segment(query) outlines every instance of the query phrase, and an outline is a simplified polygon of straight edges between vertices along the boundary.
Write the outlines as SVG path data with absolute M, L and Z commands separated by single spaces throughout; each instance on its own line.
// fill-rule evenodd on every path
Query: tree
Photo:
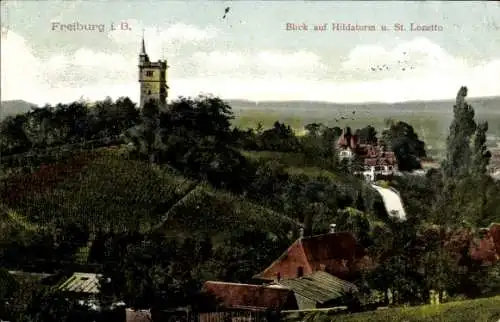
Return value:
M 160 111 L 155 104 L 149 103 L 142 109 L 141 124 L 130 130 L 128 136 L 135 150 L 138 154 L 148 158 L 153 163 L 170 165 L 192 178 L 199 180 L 208 180 L 212 185 L 241 192 L 246 181 L 253 175 L 252 170 L 247 161 L 236 148 L 237 142 L 231 127 L 232 112 L 230 106 L 218 98 L 201 96 L 194 99 L 190 98 L 181 98 L 171 103 L 167 109 Z
M 316 166 L 325 169 L 335 169 L 338 162 L 336 146 L 335 140 L 328 134 L 325 135 L 326 128 L 321 124 L 314 123 L 306 125 L 306 129 L 308 129 L 308 133 L 300 138 L 300 143 L 308 166 Z
M 374 289 L 383 292 L 387 302 L 391 294 L 393 303 L 398 304 L 409 303 L 421 303 L 425 295 L 425 287 L 424 278 L 422 271 L 421 259 L 426 248 L 424 239 L 420 238 L 418 230 L 420 226 L 418 218 L 411 218 L 403 223 L 389 218 L 384 225 L 378 224 L 373 226 L 370 233 L 370 241 L 369 252 L 377 264 L 374 270 L 367 274 L 367 280 L 369 285 Z
M 492 215 L 485 214 L 490 211 L 489 200 L 491 185 L 487 170 L 491 153 L 487 150 L 486 141 L 488 126 L 487 122 L 482 122 L 477 125 L 474 119 L 474 110 L 465 100 L 467 93 L 467 88 L 462 86 L 457 95 L 457 99 L 453 109 L 454 115 L 450 128 L 450 132 L 447 141 L 447 155 L 442 164 L 443 180 L 443 189 L 437 196 L 434 209 L 435 216 L 441 223 L 445 222 L 456 225 L 466 221 L 474 225 L 484 221 L 488 217 Z M 447 217 L 442 216 L 443 210 Z M 472 185 L 476 189 L 469 189 Z
M 359 140 L 359 143 L 364 144 L 368 144 L 372 145 L 376 144 L 378 140 L 377 138 L 377 134 L 376 130 L 373 126 L 369 125 L 361 129 L 357 129 L 354 134 L 357 135 Z
M 338 231 L 348 231 L 354 233 L 361 245 L 368 246 L 369 240 L 370 226 L 370 222 L 366 214 L 356 209 L 348 207 L 340 211 L 336 222 Z
M 471 163 L 471 154 L 470 141 L 472 136 L 476 130 L 476 124 L 474 120 L 475 113 L 473 108 L 464 100 L 467 95 L 467 87 L 461 87 L 457 94 L 456 103 L 453 108 L 453 119 L 449 129 L 449 134 L 446 143 L 446 157 L 442 165 L 443 172 L 446 180 L 465 176 L 469 171 Z
M 304 128 L 307 132 L 308 135 L 313 136 L 318 136 L 320 133 L 320 129 L 321 129 L 325 126 L 320 123 L 312 123 L 305 125 Z
M 51 290 L 46 287 L 39 287 L 34 290 L 31 299 L 24 310 L 15 316 L 15 321 L 26 322 L 41 322 L 50 321 L 73 322 L 90 322 L 95 320 L 96 314 L 91 312 L 88 306 L 77 303 L 77 300 L 68 299 L 60 292 Z
M 15 116 L 10 116 L 3 120 L 0 124 L 0 155 L 4 156 L 6 155 L 24 152 L 30 147 L 30 142 L 24 130 L 24 125 L 27 120 L 26 115 L 19 115 Z
M 421 168 L 420 159 L 421 158 L 426 156 L 425 143 L 419 139 L 412 126 L 404 122 L 400 121 L 399 122 L 389 121 L 389 126 L 387 130 L 384 130 L 382 134 L 384 143 L 388 145 L 390 149 L 395 153 L 398 163 L 398 168 L 403 171 L 410 171 Z
M 420 259 L 419 265 L 424 277 L 424 300 L 429 295 L 431 290 L 437 292 L 440 304 L 442 302 L 444 293 L 453 289 L 457 286 L 456 278 L 458 271 L 458 264 L 457 255 L 452 253 L 445 247 L 446 241 L 446 231 L 442 226 L 435 228 L 428 228 L 420 233 L 420 237 L 425 247 Z
M 272 151 L 287 152 L 296 152 L 300 150 L 300 145 L 299 141 L 291 127 L 283 123 L 276 121 L 271 129 L 266 130 L 261 134 L 259 139 L 260 143 L 261 149 L 266 150 Z
M 485 121 L 478 124 L 474 138 L 473 146 L 472 163 L 471 165 L 472 167 L 471 171 L 473 175 L 486 175 L 487 173 L 489 163 L 491 156 L 491 152 L 487 148 L 486 144 L 488 127 L 488 122 Z
M 162 310 L 191 304 L 201 286 L 201 282 L 197 275 L 200 262 L 206 260 L 212 249 L 211 244 L 205 237 L 198 241 L 187 238 L 180 240 L 172 239 L 160 234 L 151 234 L 138 241 L 129 240 L 124 254 L 116 259 L 117 261 L 109 262 L 105 265 L 101 282 L 101 302 L 108 303 L 120 298 L 130 307 L 136 309 L 151 309 L 153 320 L 155 315 Z

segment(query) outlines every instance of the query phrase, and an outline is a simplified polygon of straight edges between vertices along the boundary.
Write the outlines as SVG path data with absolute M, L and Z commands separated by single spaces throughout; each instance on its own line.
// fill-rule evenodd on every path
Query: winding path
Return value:
M 389 215 L 395 217 L 399 218 L 401 220 L 406 220 L 406 213 L 403 206 L 402 200 L 399 194 L 395 189 L 391 188 L 384 188 L 374 184 L 371 184 L 372 188 L 373 188 L 381 195 L 386 210 Z

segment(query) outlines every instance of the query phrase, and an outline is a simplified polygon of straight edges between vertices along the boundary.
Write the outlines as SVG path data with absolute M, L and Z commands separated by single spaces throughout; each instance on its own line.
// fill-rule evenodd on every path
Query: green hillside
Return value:
M 209 232 L 216 238 L 221 237 L 229 237 L 229 233 L 234 234 L 235 231 L 242 230 L 267 232 L 273 236 L 285 236 L 292 229 L 296 229 L 297 223 L 283 215 L 228 193 L 216 191 L 204 185 L 199 185 L 173 206 L 168 212 L 161 228 L 166 231 L 175 232 L 183 231 L 184 233 Z
M 497 322 L 500 318 L 500 296 L 488 298 L 451 302 L 439 305 L 426 305 L 404 308 L 392 308 L 384 310 L 374 311 L 363 313 L 344 315 L 330 315 L 324 311 L 311 312 L 299 319 L 302 321 L 315 321 L 356 322 L 360 321 L 383 322 L 445 322 Z M 289 321 L 297 321 L 297 317 L 290 316 Z
M 205 184 L 199 184 L 180 175 L 170 168 L 153 166 L 141 161 L 126 159 L 112 149 L 102 149 L 93 153 L 89 152 L 58 163 L 38 170 L 31 174 L 14 175 L 3 179 L 6 184 L 0 191 L 3 201 L 11 210 L 3 215 L 3 220 L 14 221 L 29 230 L 35 229 L 39 225 L 48 226 L 61 220 L 78 223 L 91 228 L 112 228 L 116 231 L 139 228 L 143 231 L 155 228 L 186 233 L 200 231 L 215 235 L 220 231 L 230 232 L 240 227 L 252 230 L 271 232 L 282 235 L 287 233 L 295 223 L 287 217 L 226 192 L 216 191 Z

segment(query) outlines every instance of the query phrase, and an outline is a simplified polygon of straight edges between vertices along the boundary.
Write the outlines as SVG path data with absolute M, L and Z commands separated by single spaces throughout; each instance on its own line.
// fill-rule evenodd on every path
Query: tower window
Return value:
M 297 269 L 297 277 L 302 277 L 304 273 L 303 267 L 301 266 L 300 265 Z
M 153 75 L 153 71 L 146 71 L 146 76 L 148 77 L 152 77 Z
M 151 95 L 151 90 L 148 90 L 148 95 Z

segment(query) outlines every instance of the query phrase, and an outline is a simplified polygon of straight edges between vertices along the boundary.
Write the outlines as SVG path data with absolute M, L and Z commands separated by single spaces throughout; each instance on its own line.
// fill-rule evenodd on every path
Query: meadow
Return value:
M 452 302 L 436 305 L 426 305 L 403 308 L 391 308 L 383 310 L 352 314 L 342 315 L 333 315 L 326 311 L 315 311 L 307 313 L 298 319 L 298 317 L 290 315 L 289 321 L 320 321 L 343 322 L 356 322 L 360 321 L 383 322 L 482 322 L 497 322 L 500 318 L 500 296 L 487 298 Z
M 234 125 L 240 128 L 255 128 L 260 123 L 265 128 L 269 128 L 278 120 L 291 126 L 299 134 L 303 133 L 304 126 L 311 123 L 322 123 L 331 127 L 337 126 L 341 128 L 348 126 L 355 129 L 370 125 L 375 127 L 379 133 L 386 127 L 386 120 L 391 119 L 397 121 L 403 121 L 412 125 L 420 138 L 426 141 L 428 152 L 431 156 L 439 157 L 443 152 L 453 114 L 453 101 L 413 102 L 390 104 L 369 103 L 365 104 L 342 104 L 307 102 L 261 102 L 257 105 L 239 101 L 229 102 L 235 114 Z M 490 144 L 495 147 L 500 138 L 500 98 L 490 98 L 488 99 L 470 99 L 471 104 L 475 110 L 477 120 L 486 120 L 489 124 Z

